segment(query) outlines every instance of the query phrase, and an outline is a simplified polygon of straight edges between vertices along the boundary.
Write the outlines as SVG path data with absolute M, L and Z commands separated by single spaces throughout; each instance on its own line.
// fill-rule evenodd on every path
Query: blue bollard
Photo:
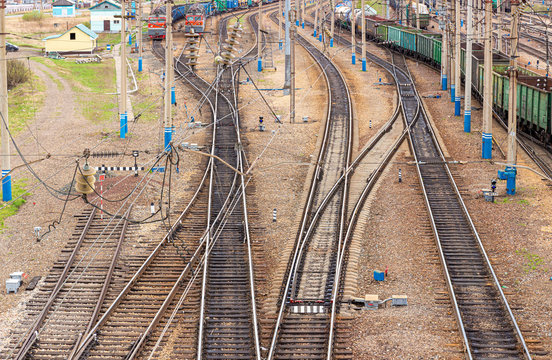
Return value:
M 355 65 L 356 63 L 356 55 L 353 51 L 352 56 L 352 64 Z
M 170 127 L 165 127 L 164 134 L 164 150 L 166 151 L 170 150 L 170 143 L 172 139 L 172 128 Z
M 258 59 L 258 72 L 262 72 L 263 67 L 262 66 L 262 59 L 260 56 Z
M 106 47 L 109 52 L 111 49 L 111 45 L 110 44 L 106 44 Z
M 317 37 L 317 32 L 315 28 L 314 30 L 313 37 L 317 38 L 315 37 Z
M 456 96 L 455 99 L 455 116 L 461 116 L 461 101 L 460 97 Z
M 321 42 L 322 42 L 322 34 L 319 34 L 318 40 Z
M 279 40 L 279 50 L 282 50 L 283 48 L 283 40 Z
M 302 25 L 302 29 L 306 28 L 305 27 L 305 24 L 303 20 Z
M 131 45 L 132 45 L 132 38 L 131 34 L 129 34 L 128 39 L 128 44 Z
M 125 113 L 121 113 L 120 116 L 120 137 L 121 139 L 125 139 L 126 138 L 127 128 L 127 114 Z
M 451 102 L 454 102 L 455 100 L 455 84 L 451 84 Z
M 483 132 L 482 135 L 482 158 L 485 159 L 491 159 L 492 157 L 492 133 L 487 133 Z
M 173 106 L 176 102 L 175 93 L 175 87 L 173 87 L 175 86 L 171 87 L 171 103 Z
M 447 80 L 447 76 L 446 74 L 442 74 L 441 79 L 442 90 L 445 91 L 446 91 L 448 87 Z
M 469 133 L 471 132 L 471 110 L 467 110 L 467 108 L 464 113 L 464 132 Z
M 2 185 L 2 201 L 7 202 L 12 200 L 12 192 L 11 179 L 11 175 L 8 175 L 10 171 L 10 170 L 6 169 L 2 169 L 2 178 L 3 176 Z
M 367 65 L 366 58 L 362 58 L 362 71 L 365 71 L 363 72 L 367 71 Z
M 297 19 L 296 22 L 296 26 L 299 26 L 299 19 Z
M 142 72 L 143 70 L 143 61 L 142 57 L 139 57 L 138 62 L 138 72 Z
M 330 40 L 330 47 L 333 47 L 334 43 L 334 39 L 332 37 Z

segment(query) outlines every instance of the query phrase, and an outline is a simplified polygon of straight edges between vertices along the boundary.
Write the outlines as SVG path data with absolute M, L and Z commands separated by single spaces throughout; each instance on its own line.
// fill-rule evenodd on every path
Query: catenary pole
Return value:
M 442 31 L 441 62 L 441 85 L 443 91 L 448 91 L 448 34 L 447 17 L 446 19 L 447 11 L 447 0 L 441 0 L 440 19 L 440 30 Z
M 456 80 L 455 75 L 455 48 L 454 44 L 455 38 L 455 25 L 454 21 L 455 17 L 455 0 L 451 0 L 450 12 L 449 17 L 449 34 L 448 38 L 450 47 L 449 48 L 449 67 L 450 75 L 449 80 L 451 84 L 450 86 L 451 96 L 451 102 L 454 103 L 455 99 L 455 85 L 456 87 L 455 80 Z
M 258 19 L 257 40 L 257 49 L 258 65 L 257 69 L 259 73 L 263 70 L 262 59 L 262 30 L 261 32 L 262 26 L 262 0 L 259 0 L 258 4 Z
M 473 22 L 472 18 L 473 14 L 472 9 L 474 0 L 467 0 L 467 37 L 466 41 L 465 64 L 465 99 L 464 106 L 465 104 L 464 117 L 464 131 L 469 133 L 471 130 L 471 106 L 472 74 L 472 55 L 473 33 Z
M 502 1 L 498 0 L 496 12 L 497 20 L 497 43 L 496 43 L 498 51 L 503 51 L 502 48 L 502 20 L 502 13 L 501 15 L 502 9 Z
M 290 18 L 291 0 L 285 0 L 285 7 L 284 11 L 285 15 L 285 76 L 284 89 L 283 91 L 284 95 L 289 95 L 290 86 L 291 68 L 291 55 L 290 32 Z
M 330 8 L 331 14 L 330 34 L 330 47 L 333 47 L 334 43 L 334 39 L 335 21 L 335 5 L 334 0 L 330 0 L 330 2 L 331 10 Z
M 418 0 L 416 0 L 416 12 L 415 10 L 416 18 L 416 28 L 419 29 L 420 29 L 420 1 Z
M 10 140 L 8 128 L 9 124 L 8 109 L 7 73 L 6 46 L 6 0 L 0 0 L 0 93 L 1 129 L 1 147 L 2 169 L 2 199 L 4 202 L 12 200 L 11 175 L 9 175 L 11 170 L 10 157 Z
M 355 65 L 356 63 L 356 33 L 355 12 L 356 4 L 356 0 L 353 0 L 351 4 L 351 44 L 352 60 L 352 64 Z
M 461 58 L 461 31 L 460 24 L 461 26 L 460 15 L 460 0 L 455 0 L 456 4 L 455 9 L 455 81 L 454 79 L 455 87 L 455 116 L 461 116 L 461 71 L 460 66 Z
M 128 122 L 127 115 L 127 75 L 126 52 L 126 0 L 121 0 L 121 34 L 120 51 L 121 59 L 120 68 L 121 72 L 120 103 L 120 138 L 125 139 L 128 127 L 127 122 Z
M 362 64 L 362 71 L 366 71 L 367 69 L 366 52 L 366 28 L 365 30 L 366 23 L 365 4 L 365 0 L 361 0 L 361 20 L 362 42 L 362 58 L 361 56 Z
M 295 116 L 295 41 L 297 28 L 297 24 L 294 20 L 291 31 L 291 59 L 290 93 L 290 122 L 294 124 Z M 296 17 L 298 12 L 296 7 L 296 10 L 292 12 L 291 16 Z
M 166 0 L 166 30 L 165 39 L 166 43 L 165 52 L 165 81 L 164 104 L 164 150 L 168 150 L 172 139 L 172 113 L 171 104 L 175 103 L 173 83 L 173 76 L 174 72 L 173 67 L 173 46 L 172 23 L 172 0 Z
M 508 165 L 505 170 L 504 174 L 507 181 L 507 193 L 512 196 L 516 191 L 516 178 L 517 172 L 516 168 L 517 160 L 517 141 L 516 137 L 517 131 L 517 78 L 518 74 L 517 65 L 519 32 L 519 20 L 520 14 L 518 6 L 520 0 L 511 0 L 511 11 L 512 17 L 511 26 L 510 49 L 509 89 L 508 131 L 508 148 L 507 161 Z
M 138 48 L 139 53 L 138 66 L 138 71 L 142 73 L 143 67 L 143 31 L 142 27 L 143 15 L 143 7 L 142 0 L 138 0 L 138 13 L 137 26 Z
M 491 42 L 492 38 L 492 0 L 485 0 L 485 15 L 484 58 L 484 85 L 483 108 L 482 150 L 482 159 L 492 159 L 492 77 L 492 46 Z
M 282 1 L 278 1 L 278 38 L 279 50 L 282 50 L 283 46 L 282 33 L 282 19 L 283 15 L 282 10 Z

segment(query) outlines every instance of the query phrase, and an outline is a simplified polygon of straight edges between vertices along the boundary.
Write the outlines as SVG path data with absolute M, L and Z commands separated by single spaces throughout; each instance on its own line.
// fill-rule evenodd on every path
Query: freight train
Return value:
M 520 67 L 517 88 L 517 111 L 519 128 L 524 132 L 533 136 L 548 145 L 552 145 L 552 128 L 551 124 L 552 112 L 552 79 L 532 72 Z M 392 21 L 368 15 L 365 19 L 366 36 L 370 39 L 383 45 L 425 62 L 438 70 L 441 66 L 441 53 L 442 43 L 440 34 L 399 25 Z M 493 108 L 503 118 L 507 117 L 508 107 L 509 78 L 507 72 L 509 64 L 509 58 L 502 53 L 493 52 Z M 474 44 L 472 59 L 472 90 L 476 98 L 481 101 L 483 92 L 483 47 L 479 44 Z M 351 30 L 351 19 L 344 14 L 341 7 L 336 7 L 336 25 Z M 461 52 L 462 81 L 464 81 L 465 57 L 465 46 L 463 42 Z M 361 34 L 361 15 L 357 15 L 355 26 L 357 34 Z M 337 16 L 339 10 L 343 15 Z

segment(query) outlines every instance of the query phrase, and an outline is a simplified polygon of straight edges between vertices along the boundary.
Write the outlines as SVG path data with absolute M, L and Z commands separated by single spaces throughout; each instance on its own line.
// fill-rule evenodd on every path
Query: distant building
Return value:
M 121 28 L 121 7 L 118 2 L 106 0 L 90 8 L 90 22 L 92 31 L 99 33 L 105 32 L 114 33 L 120 32 Z
M 52 4 L 53 14 L 54 17 L 74 17 L 76 13 L 75 9 L 75 5 L 74 3 L 67 0 L 57 0 Z
M 96 40 L 98 35 L 89 29 L 84 24 L 79 24 L 64 33 L 47 37 L 42 40 L 45 42 L 45 51 L 48 52 L 71 53 L 93 53 L 96 47 Z

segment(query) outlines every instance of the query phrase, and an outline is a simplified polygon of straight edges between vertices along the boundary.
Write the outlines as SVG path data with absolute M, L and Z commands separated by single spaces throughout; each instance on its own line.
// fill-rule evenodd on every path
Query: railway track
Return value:
M 318 63 L 324 74 L 327 82 L 329 102 L 327 121 L 321 148 L 317 161 L 317 167 L 313 177 L 294 251 L 291 256 L 285 281 L 282 292 L 282 299 L 267 359 L 293 359 L 326 358 L 330 321 L 331 303 L 338 253 L 342 240 L 347 208 L 348 172 L 345 171 L 351 162 L 352 110 L 348 88 L 340 72 L 331 61 L 314 46 L 299 36 L 296 41 L 305 48 Z M 315 212 L 324 200 L 328 200 L 317 219 L 317 226 L 311 227 L 312 231 L 306 232 Z M 328 199 L 324 197 L 331 191 L 335 191 L 335 195 Z M 334 187 L 343 173 L 341 186 Z M 274 12 L 271 20 L 276 21 Z
M 12 334 L 11 349 L 4 354 L 8 358 L 22 359 L 31 354 L 34 359 L 49 358 L 66 359 L 78 339 L 78 334 L 84 332 L 93 325 L 105 300 L 107 291 L 115 273 L 119 277 L 121 272 L 116 272 L 116 265 L 121 266 L 119 257 L 129 227 L 127 219 L 130 213 L 130 209 L 124 213 L 123 219 L 103 218 L 93 207 L 80 215 L 73 235 L 63 251 L 62 256 L 55 265 L 46 279 L 44 285 L 39 288 L 39 293 L 28 302 L 27 308 L 28 316 L 18 331 Z
M 408 134 L 435 237 L 461 334 L 464 341 L 467 358 L 532 358 L 530 353 L 487 255 L 453 178 L 430 125 L 403 56 L 392 53 L 394 63 L 390 63 L 367 51 L 366 57 L 392 74 L 397 82 L 407 127 L 410 129 Z M 351 46 L 346 39 L 338 37 L 339 43 Z M 356 51 L 360 53 L 361 49 L 357 46 Z

